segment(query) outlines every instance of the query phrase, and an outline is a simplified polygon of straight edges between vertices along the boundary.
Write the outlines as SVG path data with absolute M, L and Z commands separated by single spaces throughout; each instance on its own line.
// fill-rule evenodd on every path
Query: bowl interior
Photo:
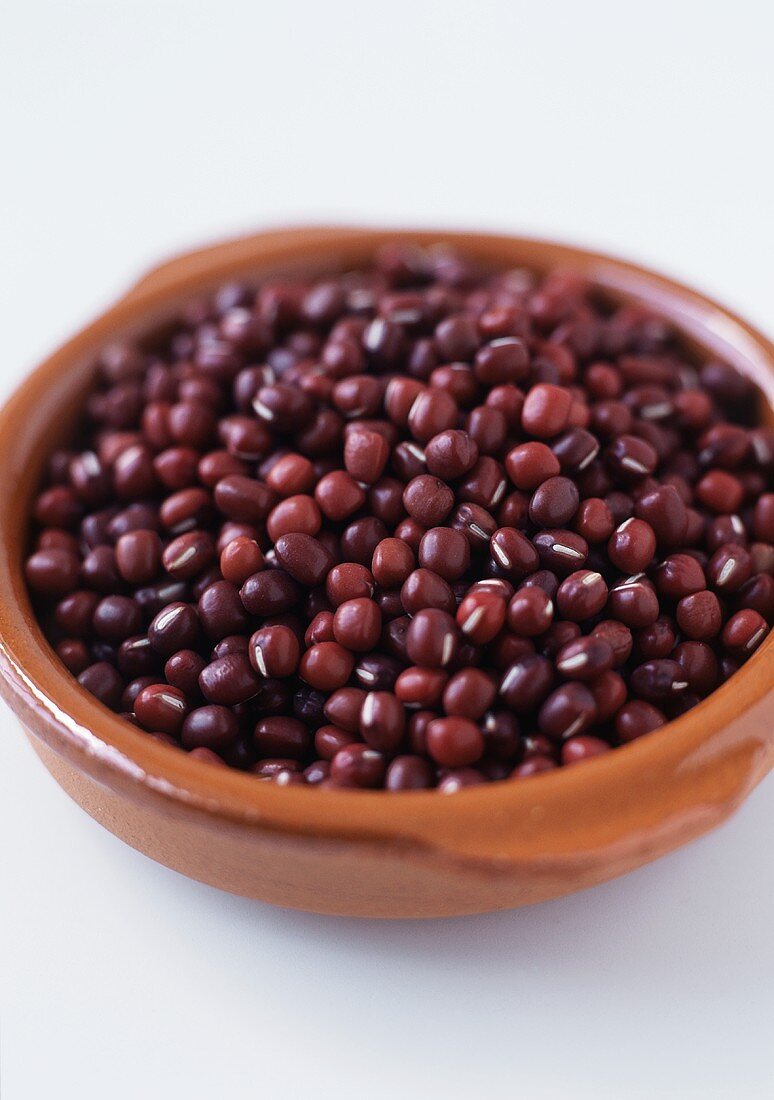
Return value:
M 171 321 L 182 302 L 235 276 L 330 272 L 360 265 L 386 240 L 402 239 L 439 247 L 447 242 L 490 264 L 545 270 L 559 268 L 583 273 L 610 299 L 644 303 L 675 324 L 694 353 L 724 359 L 754 380 L 762 395 L 761 422 L 774 423 L 774 348 L 742 320 L 700 294 L 637 266 L 581 249 L 540 241 L 464 233 L 316 228 L 262 234 L 184 256 L 158 268 L 125 297 L 46 361 L 19 389 L 0 416 L 0 464 L 14 489 L 0 498 L 0 656 L 24 720 L 60 749 L 102 769 L 107 780 L 139 785 L 153 797 L 183 801 L 223 817 L 306 834 L 393 838 L 451 845 L 472 855 L 529 855 L 538 839 L 545 852 L 569 850 L 573 842 L 567 822 L 583 819 L 591 844 L 611 844 L 627 820 L 658 820 L 663 797 L 654 795 L 654 783 L 678 785 L 691 775 L 685 759 L 714 751 L 713 740 L 738 714 L 764 697 L 774 678 L 774 654 L 771 636 L 730 681 L 683 717 L 636 742 L 578 768 L 561 769 L 523 781 L 504 781 L 441 798 L 434 792 L 411 792 L 388 798 L 382 792 L 283 790 L 232 770 L 211 767 L 144 735 L 103 707 L 77 684 L 55 657 L 32 612 L 22 572 L 32 500 L 49 454 L 70 438 L 92 379 L 94 356 L 104 344 L 121 337 L 143 335 Z

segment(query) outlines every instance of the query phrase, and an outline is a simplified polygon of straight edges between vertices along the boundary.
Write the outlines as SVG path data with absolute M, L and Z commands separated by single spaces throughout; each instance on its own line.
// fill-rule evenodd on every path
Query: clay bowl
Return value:
M 150 857 L 190 876 L 232 892 L 282 905 L 335 914 L 406 917 L 462 914 L 519 906 L 575 891 L 629 871 L 695 838 L 727 818 L 774 763 L 774 634 L 731 680 L 684 717 L 632 744 L 583 765 L 518 781 L 507 781 L 442 796 L 434 792 L 392 794 L 274 787 L 237 772 L 208 765 L 150 738 L 116 717 L 80 688 L 59 663 L 33 617 L 21 571 L 31 501 L 48 454 L 66 440 L 89 383 L 94 353 L 108 340 L 162 323 L 182 300 L 231 277 L 268 271 L 321 271 L 362 263 L 385 238 L 453 243 L 483 259 L 501 264 L 572 269 L 590 278 L 612 297 L 646 302 L 676 323 L 694 345 L 730 361 L 756 381 L 764 397 L 763 419 L 774 420 L 774 346 L 750 326 L 704 296 L 636 266 L 586 251 L 541 241 L 461 233 L 317 228 L 263 233 L 184 255 L 155 269 L 116 304 L 40 366 L 13 396 L 0 416 L 0 462 L 6 489 L 0 497 L 0 656 L 3 696 L 21 720 L 36 752 L 63 788 L 105 827 Z

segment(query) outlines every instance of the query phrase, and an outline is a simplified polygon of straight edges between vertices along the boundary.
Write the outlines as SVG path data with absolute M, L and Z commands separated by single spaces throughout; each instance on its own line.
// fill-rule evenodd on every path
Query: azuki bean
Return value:
M 109 663 L 101 661 L 91 665 L 78 675 L 77 679 L 80 685 L 93 695 L 102 703 L 112 709 L 116 709 L 119 705 L 124 688 L 124 682 L 116 669 Z
M 417 665 L 432 668 L 443 668 L 448 666 L 456 656 L 459 644 L 459 632 L 454 618 L 446 612 L 435 608 L 427 608 L 417 612 L 410 624 L 407 636 L 407 649 L 409 658 Z
M 385 778 L 385 789 L 392 791 L 427 789 L 434 787 L 435 777 L 434 769 L 424 757 L 413 755 L 402 755 L 394 758 L 388 767 Z
M 177 688 L 162 684 L 154 684 L 141 689 L 134 702 L 134 712 L 137 718 L 146 729 L 171 734 L 179 733 L 188 711 L 188 704 L 184 693 Z
M 427 750 L 433 759 L 444 768 L 459 768 L 474 763 L 481 758 L 484 748 L 484 737 L 480 729 L 471 720 L 461 717 L 453 716 L 435 719 L 429 723 L 426 734 L 427 742 Z
M 559 651 L 555 660 L 557 670 L 565 677 L 572 680 L 591 680 L 612 668 L 614 660 L 614 653 L 609 643 L 600 637 L 589 636 L 570 642 Z
M 754 426 L 753 387 L 727 364 L 694 360 L 664 321 L 630 305 L 603 308 L 578 276 L 490 271 L 445 250 L 392 243 L 365 270 L 315 279 L 265 280 L 258 291 L 240 280 L 180 309 L 181 320 L 143 347 L 127 341 L 102 353 L 84 427 L 71 450 L 56 451 L 32 508 L 36 524 L 25 568 L 36 608 L 62 662 L 97 696 L 150 735 L 204 760 L 283 784 L 451 791 L 591 759 L 680 715 L 715 689 L 763 642 L 774 612 L 774 430 Z
M 630 685 L 635 695 L 650 702 L 666 701 L 689 687 L 683 671 L 676 661 L 669 659 L 660 659 L 647 662 L 634 669 L 630 679 Z
M 253 575 L 246 580 L 239 591 L 239 597 L 245 610 L 252 616 L 267 616 L 283 614 L 288 611 L 298 602 L 301 592 L 299 586 L 289 574 L 281 569 L 265 569 Z
M 603 577 L 599 573 L 588 570 L 581 570 L 573 573 L 562 581 L 556 595 L 557 606 L 562 616 L 572 621 L 579 622 L 591 618 L 603 609 L 608 599 L 608 590 Z
M 469 718 L 474 721 L 480 719 L 493 703 L 497 693 L 497 685 L 490 675 L 477 668 L 465 668 L 454 674 L 445 686 L 443 693 L 443 706 L 446 714 Z
M 354 743 L 342 747 L 331 760 L 330 775 L 336 786 L 368 788 L 380 786 L 383 782 L 386 770 L 387 761 L 386 756 L 367 745 Z
M 207 662 L 196 651 L 183 649 L 178 651 L 168 658 L 164 666 L 164 676 L 168 683 L 178 688 L 188 697 L 189 701 L 196 698 L 199 694 L 198 679 Z
M 499 693 L 510 707 L 518 713 L 524 713 L 536 708 L 549 691 L 554 680 L 553 664 L 544 657 L 535 655 L 525 657 L 513 663 L 506 671 L 502 678 L 499 688 Z
M 310 735 L 304 723 L 295 718 L 283 716 L 262 718 L 255 726 L 253 737 L 256 749 L 261 757 L 280 757 L 301 760 L 308 753 L 310 746 Z
M 54 548 L 39 550 L 28 558 L 25 565 L 25 575 L 28 583 L 35 592 L 48 596 L 62 596 L 70 592 L 77 586 L 79 574 L 79 562 L 75 555 L 65 550 Z
M 199 620 L 206 634 L 213 640 L 219 640 L 233 634 L 245 633 L 249 621 L 242 596 L 244 588 L 238 592 L 235 586 L 224 580 L 219 580 L 205 588 L 198 601 L 197 610 Z M 280 613 L 273 604 L 274 613 Z M 256 575 L 263 576 L 263 572 Z
M 596 712 L 596 706 L 593 695 L 586 687 L 579 683 L 566 683 L 555 689 L 542 703 L 538 716 L 538 724 L 541 732 L 554 739 L 565 739 L 585 732 L 593 722 Z
M 736 654 L 747 655 L 753 652 L 761 643 L 768 632 L 768 625 L 761 615 L 756 611 L 749 609 L 745 609 L 735 613 L 726 623 L 722 632 L 722 641 L 725 648 Z
M 230 707 L 246 702 L 257 694 L 261 686 L 261 679 L 252 668 L 246 655 L 234 653 L 214 660 L 201 671 L 199 683 L 202 693 L 210 703 Z
M 579 503 L 579 494 L 575 483 L 568 478 L 559 476 L 547 479 L 534 492 L 529 505 L 529 515 L 532 522 L 538 527 L 560 527 L 568 523 L 576 513 Z
M 705 590 L 688 595 L 681 599 L 677 605 L 676 614 L 677 622 L 680 629 L 688 638 L 695 640 L 707 640 L 717 635 L 720 630 L 722 622 L 722 611 L 717 596 L 713 593 Z

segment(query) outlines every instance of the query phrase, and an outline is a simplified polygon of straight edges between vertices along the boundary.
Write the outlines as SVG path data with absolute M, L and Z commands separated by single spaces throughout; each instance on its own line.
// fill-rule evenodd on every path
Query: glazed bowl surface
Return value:
M 138 850 L 182 873 L 232 892 L 291 907 L 336 914 L 391 917 L 456 915 L 519 906 L 591 886 L 648 862 L 711 829 L 733 812 L 774 764 L 774 637 L 770 635 L 740 671 L 691 712 L 631 744 L 577 767 L 462 790 L 454 795 L 280 788 L 231 769 L 214 767 L 149 737 L 101 706 L 61 665 L 34 618 L 22 572 L 33 496 L 50 452 L 67 441 L 92 380 L 94 355 L 108 342 L 162 325 L 185 300 L 233 277 L 334 271 L 363 264 L 385 240 L 448 243 L 492 265 L 578 271 L 611 298 L 645 303 L 674 323 L 690 346 L 728 361 L 755 381 L 762 394 L 762 421 L 774 423 L 774 345 L 752 327 L 704 295 L 640 267 L 590 251 L 539 240 L 471 233 L 347 228 L 301 228 L 259 233 L 183 255 L 154 269 L 118 302 L 46 360 L 21 386 L 0 414 L 0 462 L 6 490 L 0 497 L 0 692 L 20 719 L 35 750 L 61 786 L 97 820 Z

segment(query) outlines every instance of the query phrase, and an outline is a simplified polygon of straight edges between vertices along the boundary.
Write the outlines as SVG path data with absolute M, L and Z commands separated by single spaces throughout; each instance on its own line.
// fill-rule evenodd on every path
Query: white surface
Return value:
M 3 393 L 11 389 L 36 360 L 164 253 L 244 228 L 311 219 L 477 226 L 555 235 L 627 254 L 706 288 L 770 330 L 774 327 L 771 5 L 455 2 L 198 3 L 25 0 L 4 7 L 0 33 L 0 285 Z M 774 782 L 765 782 L 737 817 L 719 832 L 624 880 L 528 911 L 427 924 L 340 921 L 278 911 L 218 894 L 151 863 L 98 828 L 46 777 L 5 709 L 0 716 L 2 1099 L 161 1097 L 417 1097 L 764 1098 L 774 1091 L 771 1051 L 774 1010 Z

